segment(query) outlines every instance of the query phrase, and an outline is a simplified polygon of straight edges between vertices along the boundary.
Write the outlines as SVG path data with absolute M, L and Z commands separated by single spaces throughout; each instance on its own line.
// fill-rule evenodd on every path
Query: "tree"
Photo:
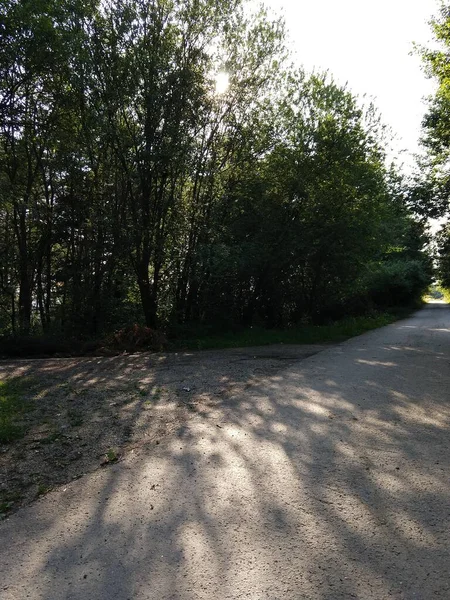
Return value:
M 450 6 L 442 2 L 438 16 L 431 21 L 432 32 L 439 48 L 435 49 L 419 48 L 427 76 L 436 80 L 437 84 L 437 89 L 433 97 L 429 99 L 427 112 L 423 121 L 423 133 L 422 144 L 426 151 L 426 157 L 419 161 L 420 174 L 416 178 L 412 191 L 412 198 L 413 206 L 422 213 L 435 218 L 444 216 L 448 213 L 450 206 L 449 202 L 450 196 L 450 74 L 449 66 L 450 36 Z
M 364 288 L 365 272 L 388 260 L 389 248 L 410 246 L 404 200 L 399 201 L 383 153 L 383 129 L 372 107 L 362 108 L 356 98 L 325 76 L 308 76 L 287 66 L 283 21 L 272 21 L 263 9 L 251 13 L 245 0 L 225 3 L 219 0 L 42 0 L 32 1 L 1 0 L 0 101 L 0 329 L 9 333 L 59 335 L 80 339 L 98 337 L 137 321 L 152 327 L 199 323 L 215 327 L 236 327 L 253 323 L 276 326 L 323 318 L 338 310 L 350 312 L 349 299 Z M 216 77 L 223 72 L 229 79 L 229 89 L 216 92 Z

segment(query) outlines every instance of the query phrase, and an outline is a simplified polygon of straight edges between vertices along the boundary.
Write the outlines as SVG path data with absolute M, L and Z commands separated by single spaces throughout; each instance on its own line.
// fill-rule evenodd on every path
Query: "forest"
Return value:
M 419 301 L 434 275 L 426 217 L 447 214 L 449 137 L 441 117 L 449 118 L 450 89 L 446 66 L 437 52 L 422 50 L 425 67 L 442 82 L 423 124 L 428 156 L 413 183 L 388 159 L 389 133 L 375 108 L 335 83 L 328 73 L 307 73 L 291 64 L 283 21 L 242 0 L 0 0 L 0 335 L 3 341 L 19 337 L 94 340 L 135 325 L 166 335 L 206 327 L 211 331 L 232 331 L 248 327 L 283 328 L 331 322 L 346 316 L 370 314 Z M 450 229 L 444 227 L 437 244 L 441 277 L 450 288 Z M 436 38 L 449 45 L 449 16 L 444 9 L 434 24 Z

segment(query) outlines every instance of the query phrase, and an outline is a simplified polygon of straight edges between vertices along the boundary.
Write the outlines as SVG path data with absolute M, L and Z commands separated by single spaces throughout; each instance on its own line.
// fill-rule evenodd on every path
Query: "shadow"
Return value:
M 97 469 L 109 453 L 124 453 L 141 446 L 155 446 L 167 435 L 177 431 L 191 415 L 215 399 L 222 399 L 238 390 L 242 391 L 263 373 L 274 373 L 297 360 L 318 352 L 324 345 L 288 346 L 281 344 L 276 346 L 216 351 L 125 355 L 113 357 L 18 360 L 0 362 L 0 378 L 15 382 L 26 406 L 18 426 L 28 432 L 24 439 L 0 447 L 0 506 L 4 499 L 15 498 L 13 510 L 34 500 L 41 492 L 69 482 Z
M 301 362 L 283 363 L 262 374 L 227 369 L 217 355 L 198 354 L 172 359 L 186 362 L 186 379 L 177 381 L 183 418 L 157 447 L 140 445 L 121 462 L 71 484 L 10 518 L 0 528 L 10 547 L 1 551 L 6 599 L 25 597 L 53 599 L 228 599 L 248 597 L 254 599 L 419 599 L 450 598 L 449 473 L 450 308 L 433 304 L 410 318 L 332 347 Z M 166 358 L 148 358 L 168 366 L 167 370 L 146 366 L 138 381 L 161 387 L 168 386 L 174 375 Z M 117 359 L 116 383 L 125 381 L 142 359 Z M 70 377 L 88 386 L 90 361 L 71 368 Z M 140 424 L 139 402 L 130 409 L 130 421 L 142 437 L 150 424 Z M 197 388 L 185 403 L 181 387 L 188 387 L 194 369 Z M 101 362 L 90 375 L 108 385 L 108 367 L 103 376 Z M 204 390 L 201 383 L 215 380 L 214 395 Z

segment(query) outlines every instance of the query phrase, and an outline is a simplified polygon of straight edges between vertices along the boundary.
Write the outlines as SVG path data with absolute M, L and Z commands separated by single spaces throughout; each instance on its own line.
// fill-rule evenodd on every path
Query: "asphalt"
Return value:
M 407 319 L 327 349 L 251 384 L 245 391 L 208 410 L 196 413 L 172 436 L 154 448 L 130 452 L 122 462 L 96 472 L 51 493 L 0 524 L 0 599 L 5 600 L 37 599 L 92 600 L 210 600 L 241 599 L 262 600 L 417 599 L 450 598 L 450 308 L 435 303 Z

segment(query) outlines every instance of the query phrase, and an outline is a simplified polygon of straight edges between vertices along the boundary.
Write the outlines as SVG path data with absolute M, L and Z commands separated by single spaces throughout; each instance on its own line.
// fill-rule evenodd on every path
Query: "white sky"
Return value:
M 308 70 L 315 68 L 330 71 L 336 81 L 341 84 L 348 83 L 349 90 L 361 96 L 365 94 L 371 98 L 382 114 L 383 122 L 390 126 L 397 137 L 396 151 L 406 150 L 399 161 L 405 163 L 406 171 L 413 162 L 411 154 L 417 152 L 421 121 L 425 110 L 423 98 L 433 93 L 433 84 L 422 71 L 420 58 L 416 55 L 410 56 L 414 42 L 429 46 L 432 34 L 428 23 L 431 17 L 438 14 L 438 0 L 323 0 L 265 0 L 265 5 L 285 15 L 292 45 L 296 52 L 296 61 Z

